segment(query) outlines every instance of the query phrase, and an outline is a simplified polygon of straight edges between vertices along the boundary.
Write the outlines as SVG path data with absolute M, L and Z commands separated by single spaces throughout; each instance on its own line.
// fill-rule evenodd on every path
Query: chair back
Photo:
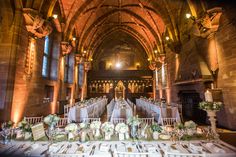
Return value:
M 60 127 L 58 128 L 65 127 L 68 123 L 68 118 L 60 118 L 60 119 L 56 125 L 56 127 Z
M 115 125 L 119 123 L 126 123 L 126 119 L 124 118 L 111 118 L 111 122 Z
M 150 125 L 154 123 L 154 117 L 150 118 L 140 118 L 138 119 L 142 122 L 140 123 L 144 123 Z
M 25 117 L 25 119 L 28 123 L 33 125 L 37 123 L 39 123 L 43 121 L 43 116 L 39 117 Z
M 100 118 L 83 118 L 83 122 L 86 123 L 90 123 L 94 121 L 100 121 Z
M 69 109 L 70 109 L 70 105 L 68 104 L 66 105 L 64 105 L 64 117 L 67 118 L 68 117 Z
M 163 126 L 169 125 L 170 126 L 174 126 L 175 123 L 177 123 L 177 118 L 161 118 L 161 122 Z

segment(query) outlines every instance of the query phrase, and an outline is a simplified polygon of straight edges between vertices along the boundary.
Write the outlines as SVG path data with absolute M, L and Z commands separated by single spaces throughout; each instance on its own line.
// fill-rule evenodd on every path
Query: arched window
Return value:
M 45 37 L 44 50 L 43 58 L 42 71 L 42 76 L 44 77 L 48 77 L 49 71 L 49 61 L 50 53 L 49 46 L 50 42 L 49 44 L 50 41 L 48 36 Z
M 73 53 L 71 53 L 65 56 L 65 70 L 64 81 L 68 83 L 73 83 L 73 80 L 74 76 L 73 78 L 74 72 L 73 74 L 74 64 L 74 57 Z

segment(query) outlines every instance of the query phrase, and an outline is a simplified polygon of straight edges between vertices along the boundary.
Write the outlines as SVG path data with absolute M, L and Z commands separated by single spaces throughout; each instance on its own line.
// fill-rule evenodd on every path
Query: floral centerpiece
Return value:
M 11 129 L 13 126 L 14 122 L 10 121 L 2 123 L 1 128 L 4 129 Z
M 19 127 L 20 131 L 21 132 L 17 132 L 17 138 L 21 137 L 23 135 L 25 139 L 29 139 L 31 136 L 32 131 L 31 128 L 32 125 L 31 125 L 27 122 L 25 118 L 23 118 L 23 120 L 19 122 L 17 126 Z
M 161 133 L 163 129 L 156 123 L 155 123 L 151 125 L 151 129 L 153 133 L 153 139 L 157 140 L 159 137 L 159 133 Z
M 125 133 L 128 133 L 129 129 L 127 125 L 124 123 L 118 123 L 115 128 L 115 130 L 119 135 L 119 140 L 124 140 L 125 138 Z M 127 139 L 127 136 L 126 137 Z
M 56 126 L 56 125 L 60 119 L 58 116 L 54 114 L 51 114 L 47 116 L 44 118 L 44 123 L 48 125 L 49 126 Z
M 205 111 L 210 110 L 217 111 L 221 109 L 223 105 L 222 102 L 213 102 L 203 101 L 199 103 L 199 108 L 203 110 L 207 110 Z
M 90 125 L 90 129 L 94 130 L 93 131 L 93 133 L 95 137 L 99 137 L 100 135 L 100 130 L 101 122 L 99 121 L 93 121 Z
M 72 123 L 68 124 L 65 128 L 65 131 L 68 132 L 68 140 L 73 139 L 74 139 L 75 135 L 76 136 L 78 128 L 78 125 L 74 123 Z
M 214 102 L 204 101 L 199 103 L 199 108 L 206 111 L 208 115 L 211 125 L 211 129 L 213 133 L 214 133 L 216 138 L 220 137 L 219 136 L 217 132 L 216 131 L 216 112 L 220 110 L 223 106 L 223 103 L 221 102 Z
M 105 140 L 110 140 L 112 133 L 113 135 L 114 129 L 114 124 L 113 124 L 110 122 L 106 122 L 102 124 L 101 129 L 105 134 Z
M 188 135 L 191 136 L 196 132 L 196 130 L 197 124 L 194 122 L 190 120 L 191 121 L 186 121 L 184 124 L 184 126 L 186 130 Z
M 138 115 L 131 117 L 129 117 L 127 121 L 128 125 L 130 125 L 131 129 L 131 134 L 132 138 L 136 138 L 137 136 L 137 128 L 140 123 L 141 123 L 138 117 Z
M 79 127 L 81 131 L 81 142 L 84 142 L 86 140 L 87 130 L 89 127 L 88 123 L 81 123 L 80 122 Z
M 47 116 L 44 118 L 44 123 L 48 125 L 49 126 L 48 129 L 48 133 L 47 131 L 49 139 L 51 142 L 52 142 L 54 134 L 55 134 L 55 127 L 58 122 L 60 119 L 57 115 L 53 114 L 51 114 Z

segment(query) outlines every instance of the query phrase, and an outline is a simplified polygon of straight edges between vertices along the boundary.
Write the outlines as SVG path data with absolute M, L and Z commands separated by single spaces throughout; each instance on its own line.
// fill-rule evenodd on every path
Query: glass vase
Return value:
M 137 138 L 137 129 L 138 131 L 137 126 L 133 125 L 131 125 L 131 130 L 130 128 L 131 132 L 131 136 L 133 139 Z

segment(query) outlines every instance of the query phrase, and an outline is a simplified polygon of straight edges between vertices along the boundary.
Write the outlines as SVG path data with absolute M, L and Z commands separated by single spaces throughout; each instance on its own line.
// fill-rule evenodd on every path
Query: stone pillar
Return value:
M 157 77 L 157 69 L 156 62 L 151 62 L 151 65 L 150 63 L 149 67 L 153 72 L 153 99 L 156 100 L 156 93 L 157 87 L 156 89 L 157 85 L 156 82 L 158 78 Z
M 90 69 L 90 62 L 84 62 L 84 72 L 83 81 L 82 90 L 81 97 L 81 101 L 85 100 L 87 96 L 87 73 Z

